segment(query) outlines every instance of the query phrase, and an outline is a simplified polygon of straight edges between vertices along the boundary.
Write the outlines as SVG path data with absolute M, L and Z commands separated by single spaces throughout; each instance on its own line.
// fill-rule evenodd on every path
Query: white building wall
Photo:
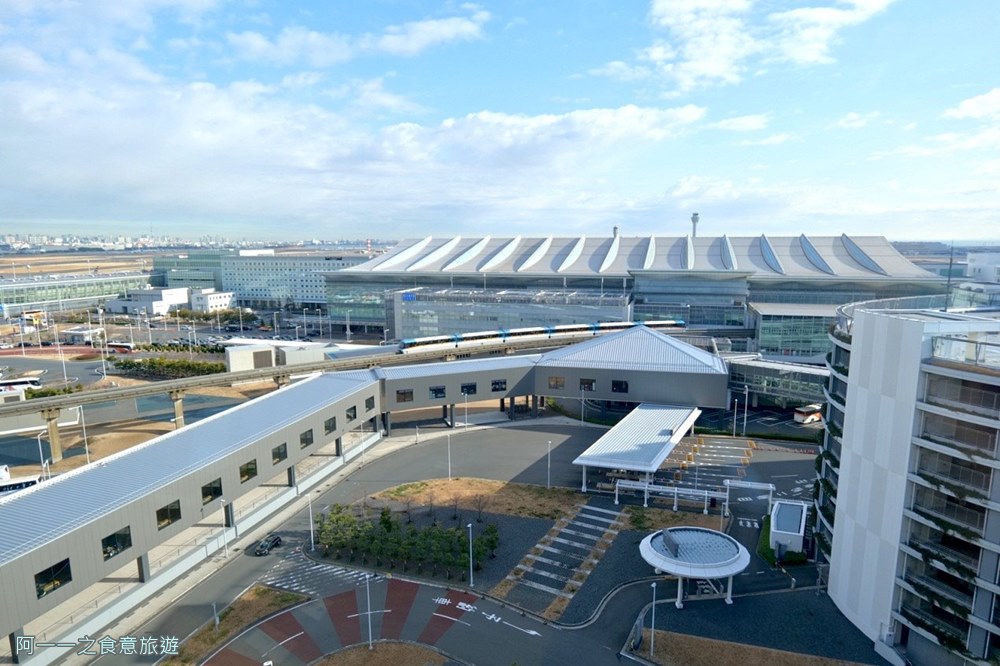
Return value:
M 829 594 L 840 610 L 872 640 L 878 639 L 890 627 L 894 584 L 898 556 L 920 362 L 923 355 L 923 324 L 877 313 L 857 312 L 854 323 L 847 401 L 848 409 L 845 418 L 829 585 Z
M 969 253 L 967 256 L 967 264 L 966 275 L 978 281 L 1000 283 L 1000 253 L 991 252 L 989 253 Z

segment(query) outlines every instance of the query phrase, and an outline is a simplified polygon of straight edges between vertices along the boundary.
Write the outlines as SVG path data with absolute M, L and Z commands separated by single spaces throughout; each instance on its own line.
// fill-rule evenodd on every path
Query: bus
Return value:
M 816 403 L 796 408 L 794 411 L 794 422 L 806 424 L 822 422 L 823 416 L 823 404 Z
M 0 480 L 0 497 L 4 496 L 29 487 L 34 486 L 40 483 L 42 479 L 41 475 L 35 475 L 31 476 L 16 477 Z
M 42 384 L 38 377 L 21 377 L 6 379 L 0 379 L 0 390 L 11 388 L 41 388 Z
M 132 353 L 135 348 L 135 344 L 128 342 L 123 342 L 109 341 L 105 344 L 109 351 L 114 351 L 121 354 Z

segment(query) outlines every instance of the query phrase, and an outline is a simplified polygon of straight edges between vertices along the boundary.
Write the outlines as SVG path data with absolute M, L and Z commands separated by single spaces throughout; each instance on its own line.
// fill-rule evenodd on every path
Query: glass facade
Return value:
M 137 291 L 149 286 L 149 276 L 143 273 L 122 273 L 79 276 L 62 276 L 37 280 L 0 280 L 0 306 L 3 317 L 19 316 L 23 311 L 44 310 L 53 312 L 80 308 L 96 305 L 109 299 L 122 297 L 133 291 Z
M 820 363 L 823 357 L 831 348 L 828 333 L 829 328 L 835 321 L 835 317 L 797 316 L 792 315 L 759 315 L 757 330 L 757 341 L 758 351 L 765 356 L 813 357 Z

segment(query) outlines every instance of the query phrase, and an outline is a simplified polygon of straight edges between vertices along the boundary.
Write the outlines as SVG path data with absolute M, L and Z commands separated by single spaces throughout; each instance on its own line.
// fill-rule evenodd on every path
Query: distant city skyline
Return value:
M 610 235 L 615 225 L 626 235 L 687 235 L 692 212 L 700 213 L 699 235 L 882 235 L 894 240 L 988 240 L 995 235 L 1000 207 L 1000 47 L 985 26 L 1000 23 L 1000 6 L 992 0 L 971 0 L 959 6 L 920 0 L 654 0 L 645 4 L 609 0 L 533 2 L 281 3 L 274 0 L 139 0 L 104 2 L 17 2 L 0 4 L 0 229 L 7 234 L 170 236 L 293 241 L 434 236 Z

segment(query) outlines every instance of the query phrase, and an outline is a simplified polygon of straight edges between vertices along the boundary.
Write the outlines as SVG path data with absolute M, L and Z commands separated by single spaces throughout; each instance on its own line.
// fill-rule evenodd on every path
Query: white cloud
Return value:
M 641 66 L 633 66 L 619 60 L 609 62 L 603 66 L 589 70 L 588 74 L 595 76 L 603 76 L 623 81 L 634 81 L 646 79 L 650 76 L 651 72 L 648 68 Z
M 769 120 L 768 114 L 755 114 L 728 118 L 711 124 L 710 127 L 730 131 L 753 131 L 763 129 L 767 127 Z
M 845 29 L 864 23 L 885 10 L 894 0 L 813 0 L 824 5 L 798 8 L 786 11 L 774 11 L 771 3 L 755 7 L 754 0 L 651 0 L 650 19 L 653 27 L 667 32 L 668 39 L 656 39 L 651 46 L 637 52 L 636 61 L 651 64 L 662 79 L 675 87 L 675 94 L 711 86 L 735 84 L 743 80 L 747 73 L 769 62 L 792 62 L 798 64 L 817 64 L 833 62 L 831 51 Z M 620 72 L 630 72 L 628 62 L 615 66 Z M 609 75 L 603 67 L 589 72 L 598 75 Z
M 757 140 L 747 140 L 741 141 L 739 145 L 746 146 L 756 146 L 779 145 L 785 143 L 793 138 L 793 135 L 786 133 L 779 133 Z
M 411 56 L 418 54 L 434 46 L 451 42 L 481 39 L 483 35 L 482 27 L 490 18 L 490 13 L 476 8 L 470 17 L 453 17 L 410 22 L 397 26 L 389 26 L 382 36 L 373 41 L 376 50 L 394 55 Z
M 839 38 L 839 34 L 846 28 L 864 23 L 887 8 L 895 0 L 848 0 L 836 3 L 841 6 L 804 7 L 769 15 L 768 19 L 779 31 L 772 38 L 776 57 L 803 64 L 829 63 L 833 61 L 830 51 Z
M 396 113 L 407 112 L 416 113 L 424 111 L 422 107 L 403 96 L 389 91 L 384 88 L 382 77 L 358 83 L 355 87 L 356 100 L 354 102 L 356 106 L 367 109 L 383 110 Z
M 947 118 L 962 119 L 1000 118 L 1000 88 L 994 88 L 990 92 L 964 100 L 956 107 L 946 110 L 943 115 Z
M 410 22 L 387 27 L 381 35 L 368 34 L 357 36 L 311 30 L 300 26 L 285 27 L 275 38 L 269 38 L 260 32 L 248 31 L 227 34 L 226 39 L 240 58 L 254 62 L 264 62 L 279 65 L 289 65 L 301 62 L 316 68 L 324 68 L 345 62 L 367 53 L 382 53 L 401 56 L 415 56 L 435 46 L 452 42 L 483 38 L 482 26 L 490 19 L 490 13 L 477 9 L 468 17 L 453 17 Z
M 321 82 L 323 78 L 323 74 L 315 71 L 304 71 L 284 76 L 281 81 L 281 85 L 286 88 L 293 89 L 305 88 L 313 86 Z
M 879 116 L 879 112 L 872 112 L 865 114 L 854 112 L 850 112 L 836 121 L 836 125 L 842 128 L 851 129 L 857 129 L 865 127 L 871 121 Z

